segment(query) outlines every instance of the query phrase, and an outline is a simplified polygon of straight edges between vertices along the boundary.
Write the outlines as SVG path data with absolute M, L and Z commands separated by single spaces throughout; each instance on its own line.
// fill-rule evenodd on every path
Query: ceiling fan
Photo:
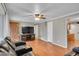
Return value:
M 35 20 L 39 20 L 46 19 L 46 17 L 44 15 L 40 14 L 35 14 Z

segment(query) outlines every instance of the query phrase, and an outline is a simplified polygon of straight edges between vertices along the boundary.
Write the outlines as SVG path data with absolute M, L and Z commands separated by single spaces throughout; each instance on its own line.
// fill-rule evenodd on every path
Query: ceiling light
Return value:
M 37 18 L 36 16 L 35 20 L 39 21 L 40 19 L 41 18 Z

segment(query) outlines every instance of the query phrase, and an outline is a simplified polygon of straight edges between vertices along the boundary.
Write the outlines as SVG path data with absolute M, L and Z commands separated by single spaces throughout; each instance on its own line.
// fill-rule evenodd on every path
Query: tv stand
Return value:
M 29 34 L 23 34 L 21 35 L 21 39 L 22 41 L 33 40 L 35 39 L 35 34 L 27 33 Z

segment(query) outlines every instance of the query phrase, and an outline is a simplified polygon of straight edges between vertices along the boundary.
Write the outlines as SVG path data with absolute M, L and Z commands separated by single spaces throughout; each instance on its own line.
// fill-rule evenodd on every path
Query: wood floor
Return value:
M 28 41 L 25 43 L 33 48 L 33 55 L 36 56 L 63 56 L 67 53 L 71 51 L 73 47 L 79 47 L 79 40 L 74 40 L 69 43 L 67 48 L 65 48 L 52 44 L 48 42 L 42 41 L 44 40 L 37 39 L 32 41 Z
M 39 39 L 38 39 L 31 41 L 27 41 L 26 44 L 31 46 L 33 49 L 33 54 L 36 56 L 63 56 L 66 52 L 67 54 L 67 49 L 65 48 L 63 48 L 59 46 L 46 42 Z

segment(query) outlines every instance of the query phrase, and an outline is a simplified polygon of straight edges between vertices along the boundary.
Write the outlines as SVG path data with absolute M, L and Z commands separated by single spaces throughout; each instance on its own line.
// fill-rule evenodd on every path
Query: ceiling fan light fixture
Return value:
M 39 20 L 46 19 L 45 16 L 37 13 L 36 15 L 35 13 L 35 20 Z
M 41 15 L 39 14 L 35 14 L 36 17 L 39 17 Z
M 41 19 L 36 17 L 35 20 L 38 21 Z

